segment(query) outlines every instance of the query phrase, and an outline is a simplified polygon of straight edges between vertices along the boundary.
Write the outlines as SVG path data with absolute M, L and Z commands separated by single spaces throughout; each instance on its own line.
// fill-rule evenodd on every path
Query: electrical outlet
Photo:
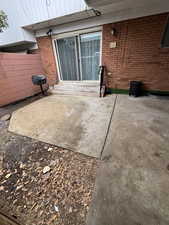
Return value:
M 117 42 L 110 42 L 110 48 L 116 48 L 117 46 Z

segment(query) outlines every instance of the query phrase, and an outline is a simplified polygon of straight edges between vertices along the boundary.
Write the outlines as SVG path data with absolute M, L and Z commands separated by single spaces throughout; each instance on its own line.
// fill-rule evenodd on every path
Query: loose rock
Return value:
M 59 212 L 59 208 L 55 205 L 54 204 L 54 208 L 56 212 Z
M 50 147 L 49 149 L 48 147 L 48 150 L 49 152 L 53 150 L 54 149 Z
M 6 175 L 5 178 L 7 179 L 12 175 L 10 173 Z
M 1 121 L 6 121 L 10 119 L 11 117 L 11 115 L 10 114 L 6 114 L 0 118 Z
M 3 191 L 4 190 L 4 186 L 0 186 L 0 191 Z
M 46 166 L 43 168 L 43 172 L 44 174 L 50 171 L 52 169 L 48 166 Z
M 72 211 L 72 207 L 69 208 L 69 213 L 72 213 L 73 209 Z
M 18 190 L 22 188 L 23 186 L 24 185 L 20 185 L 18 186 L 17 186 L 16 190 Z

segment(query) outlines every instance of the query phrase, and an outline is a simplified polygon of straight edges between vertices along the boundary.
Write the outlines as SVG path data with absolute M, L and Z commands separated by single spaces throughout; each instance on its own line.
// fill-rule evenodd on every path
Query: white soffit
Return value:
M 103 14 L 111 13 L 129 9 L 135 9 L 146 10 L 148 8 L 154 8 L 155 5 L 158 5 L 159 9 L 161 8 L 165 8 L 165 13 L 167 9 L 169 12 L 169 0 L 134 0 L 122 0 L 116 1 L 118 0 L 113 0 L 111 1 L 107 0 L 107 4 L 109 2 L 111 2 L 111 4 L 109 3 L 110 4 L 99 5 L 95 7 L 98 10 Z
M 49 27 L 55 26 L 72 22 L 82 20 L 89 18 L 95 17 L 96 15 L 93 10 L 86 10 L 84 11 L 83 11 L 76 13 L 68 15 L 61 17 L 59 17 L 52 19 L 37 23 L 24 26 L 22 27 L 29 30 L 37 30 Z
M 101 11 L 103 13 L 105 13 L 112 12 L 129 8 L 134 8 L 141 7 L 145 6 L 145 8 L 149 5 L 153 6 L 155 4 L 161 3 L 159 4 L 163 7 L 164 6 L 169 7 L 169 1 L 167 0 L 85 0 L 86 4 L 91 7 Z

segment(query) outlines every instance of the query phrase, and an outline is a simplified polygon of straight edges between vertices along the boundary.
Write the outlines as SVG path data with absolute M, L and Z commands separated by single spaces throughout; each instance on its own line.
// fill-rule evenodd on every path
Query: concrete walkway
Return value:
M 96 183 L 92 202 L 87 219 L 87 225 L 169 225 L 169 196 L 168 192 L 169 188 L 169 98 L 148 97 L 136 98 L 131 98 L 125 95 L 114 95 L 103 99 L 83 96 L 79 97 L 71 96 L 51 96 L 35 102 L 17 111 L 13 114 L 9 130 L 20 134 L 35 138 L 39 140 L 62 146 L 81 153 L 96 157 L 101 157 L 102 161 L 97 173 Z
M 68 96 L 60 95 L 52 95 L 47 97 L 43 98 L 20 109 L 14 112 L 10 122 L 9 131 L 25 136 L 29 137 L 51 144 L 90 156 L 100 158 L 101 154 L 104 144 L 107 131 L 110 121 L 115 99 L 114 95 L 105 98 L 82 96 L 77 96 L 66 95 Z
M 108 136 L 102 157 L 103 160 L 97 174 L 96 183 L 92 204 L 88 214 L 87 225 L 169 225 L 169 136 L 169 99 L 165 98 L 150 97 L 136 98 L 129 98 L 128 96 L 118 95 L 115 110 L 112 119 Z

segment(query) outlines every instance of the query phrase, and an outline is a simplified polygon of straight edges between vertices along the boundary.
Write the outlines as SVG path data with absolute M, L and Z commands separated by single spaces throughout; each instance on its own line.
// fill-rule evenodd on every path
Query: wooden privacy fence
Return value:
M 39 74 L 44 74 L 44 73 L 41 61 L 40 56 L 39 54 L 29 54 L 9 53 L 0 53 L 0 106 L 8 104 L 25 98 L 33 95 L 39 92 L 40 92 L 40 90 L 38 86 L 34 86 L 31 79 L 33 74 L 34 75 Z

